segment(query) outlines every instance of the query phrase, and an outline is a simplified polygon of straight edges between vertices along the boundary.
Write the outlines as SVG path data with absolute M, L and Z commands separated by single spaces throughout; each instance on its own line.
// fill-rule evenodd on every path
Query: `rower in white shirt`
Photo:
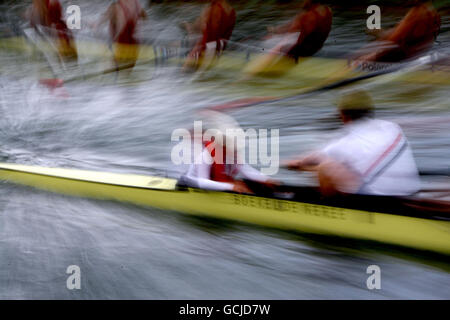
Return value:
M 420 179 L 411 149 L 401 128 L 396 123 L 372 118 L 373 114 L 373 105 L 371 97 L 365 91 L 355 91 L 342 96 L 338 104 L 339 113 L 344 126 L 344 135 L 339 139 L 330 143 L 322 149 L 307 156 L 288 162 L 287 165 L 290 169 L 317 172 L 321 191 L 324 195 L 332 195 L 338 193 L 351 193 L 371 195 L 385 195 L 402 196 L 414 194 L 420 189 Z
M 239 143 L 236 143 L 236 131 L 242 130 L 237 122 L 231 117 L 215 111 L 209 111 L 206 123 L 206 129 L 215 131 L 214 140 L 206 140 L 202 135 L 202 152 L 196 158 L 193 164 L 189 168 L 187 172 L 182 178 L 183 183 L 189 186 L 203 189 L 219 191 L 231 191 L 241 193 L 253 193 L 246 183 L 238 178 L 243 178 L 257 182 L 271 188 L 279 184 L 246 163 L 240 157 Z

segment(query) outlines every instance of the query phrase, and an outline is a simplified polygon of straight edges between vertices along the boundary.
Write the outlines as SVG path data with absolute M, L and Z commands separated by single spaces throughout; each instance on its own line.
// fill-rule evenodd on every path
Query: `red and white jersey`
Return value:
M 420 180 L 417 167 L 413 157 L 412 151 L 402 130 L 397 124 L 388 121 L 366 118 L 344 125 L 344 136 L 326 146 L 322 151 L 329 157 L 345 165 L 360 177 L 360 187 L 358 193 L 362 194 L 383 195 L 410 195 L 420 190 Z M 344 192 L 350 192 L 347 190 L 340 190 Z
M 268 177 L 249 165 L 236 163 L 224 164 L 216 164 L 210 150 L 205 146 L 202 153 L 197 156 L 194 163 L 189 168 L 184 178 L 189 185 L 195 187 L 208 190 L 223 191 L 231 191 L 234 186 L 232 182 L 238 175 L 253 181 L 264 182 L 268 181 Z M 217 178 L 215 180 L 214 176 L 217 171 L 223 171 L 220 175 L 216 174 Z

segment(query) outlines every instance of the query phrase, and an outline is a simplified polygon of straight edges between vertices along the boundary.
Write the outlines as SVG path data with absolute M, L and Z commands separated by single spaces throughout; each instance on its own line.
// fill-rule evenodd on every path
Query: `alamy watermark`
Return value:
M 366 272 L 366 273 L 371 275 L 366 279 L 366 285 L 369 290 L 380 289 L 381 289 L 381 268 L 377 265 L 371 265 L 367 267 Z
M 371 5 L 367 8 L 366 13 L 371 15 L 366 20 L 367 29 L 372 30 L 377 29 L 381 29 L 381 10 L 379 6 L 375 5 Z
M 79 6 L 77 5 L 71 5 L 67 7 L 66 12 L 67 16 L 66 23 L 68 28 L 72 30 L 77 28 L 77 30 L 81 29 L 81 10 Z
M 68 28 L 72 30 L 77 29 L 81 29 L 81 8 L 77 5 L 69 5 L 66 10 L 67 17 L 66 22 Z M 366 13 L 371 15 L 366 19 L 366 25 L 369 30 L 381 29 L 381 10 L 379 6 L 375 5 L 371 5 L 367 7 Z
M 176 129 L 172 132 L 171 141 L 178 143 L 172 148 L 171 159 L 175 165 L 188 164 L 211 164 L 214 162 L 218 164 L 246 164 L 259 166 L 261 173 L 268 175 L 273 175 L 277 173 L 279 169 L 279 129 L 251 129 L 244 130 L 240 128 L 236 128 L 226 129 L 225 132 L 215 129 L 210 129 L 203 131 L 203 121 L 194 121 L 194 128 L 193 132 L 183 128 Z M 214 155 L 204 152 L 205 148 L 205 142 L 214 142 Z M 223 149 L 221 146 L 227 146 Z
M 79 266 L 77 265 L 71 265 L 67 267 L 66 272 L 66 273 L 71 275 L 66 279 L 66 285 L 67 289 L 72 290 L 77 289 L 77 290 L 81 289 L 81 270 Z

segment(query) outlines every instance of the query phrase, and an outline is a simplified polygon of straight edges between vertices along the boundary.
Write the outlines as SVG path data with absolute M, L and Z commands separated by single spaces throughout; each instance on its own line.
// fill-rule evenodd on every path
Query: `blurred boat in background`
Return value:
M 266 69 L 262 75 L 269 78 L 286 80 L 288 86 L 297 87 L 303 81 L 319 81 L 328 79 L 341 80 L 350 76 L 356 76 L 393 67 L 398 63 L 370 62 L 361 62 L 338 57 L 319 56 L 300 58 L 298 64 L 289 59 L 282 60 Z M 182 64 L 188 49 L 182 46 L 182 41 L 172 43 L 139 45 L 139 53 L 138 64 L 155 67 L 169 63 Z M 204 68 L 203 72 L 226 71 L 240 74 L 250 62 L 257 60 L 264 55 L 262 48 L 260 53 L 257 48 L 251 47 L 251 50 L 245 50 L 245 46 L 237 45 L 233 50 L 233 43 L 229 49 L 221 55 L 220 59 L 216 59 Z M 424 65 L 422 69 L 395 78 L 395 82 L 437 85 L 450 85 L 450 66 L 446 58 L 431 65 Z M 0 48 L 29 54 L 38 51 L 50 53 L 54 51 L 54 47 L 37 38 L 36 43 L 32 43 L 24 37 L 9 37 L 0 40 Z M 92 60 L 105 60 L 112 59 L 114 50 L 107 42 L 78 39 L 76 44 L 78 49 L 79 56 L 87 57 Z M 350 66 L 356 66 L 355 70 L 343 73 Z

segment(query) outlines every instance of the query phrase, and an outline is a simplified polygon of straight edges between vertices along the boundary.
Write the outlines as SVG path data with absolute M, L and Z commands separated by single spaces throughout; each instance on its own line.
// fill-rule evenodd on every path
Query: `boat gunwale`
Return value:
M 403 206 L 407 211 L 403 212 L 393 211 L 393 209 L 386 207 L 386 210 L 370 210 L 367 205 L 361 205 L 360 201 L 369 199 L 379 201 L 380 199 L 395 200 L 399 201 L 400 205 L 402 200 L 412 200 L 408 197 L 359 195 L 347 195 L 344 197 L 339 197 L 337 202 L 334 200 L 324 200 L 319 197 L 316 201 L 297 197 L 290 199 L 286 199 L 257 194 L 241 194 L 229 191 L 214 191 L 191 187 L 175 185 L 175 189 L 156 188 L 123 184 L 112 183 L 78 178 L 61 176 L 18 169 L 5 168 L 0 165 L 0 171 L 8 171 L 32 175 L 41 176 L 64 180 L 70 180 L 88 183 L 126 188 L 157 191 L 164 192 L 189 192 L 190 189 L 196 192 L 226 193 L 243 197 L 252 197 L 268 199 L 276 201 L 285 201 L 331 207 L 342 209 L 360 211 L 398 216 L 415 218 L 443 222 L 450 222 L 450 215 L 443 213 L 442 216 L 429 214 L 430 211 L 416 211 L 409 207 Z M 315 187 L 293 187 L 294 190 L 299 190 L 313 192 L 320 196 Z M 178 181 L 177 179 L 155 176 L 138 175 L 144 177 L 166 179 Z M 356 199 L 358 204 L 349 206 L 343 204 Z M 89 170 L 84 170 L 94 173 L 112 173 L 110 172 L 105 172 Z M 67 170 L 82 170 L 73 168 L 59 168 Z M 14 180 L 2 179 L 1 180 L 14 183 Z M 296 196 L 305 197 L 306 195 L 296 193 Z M 47 167 L 39 167 L 37 168 L 56 169 Z M 39 189 L 49 190 L 45 188 L 34 187 Z M 127 175 L 122 173 L 113 173 L 119 174 Z

